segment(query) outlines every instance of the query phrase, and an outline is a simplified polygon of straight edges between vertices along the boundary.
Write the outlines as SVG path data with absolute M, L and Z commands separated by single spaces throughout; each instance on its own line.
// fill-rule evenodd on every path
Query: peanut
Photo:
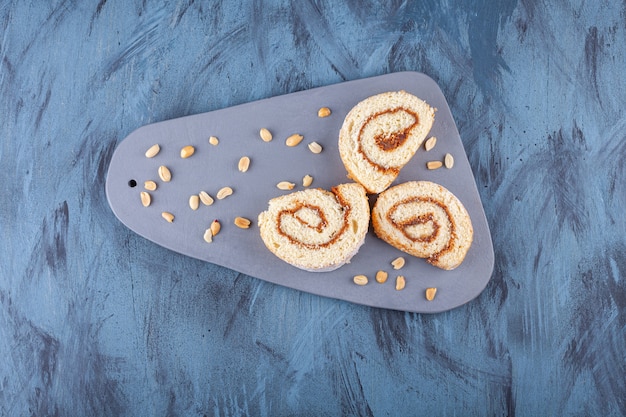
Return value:
M 287 181 L 282 181 L 277 184 L 277 188 L 281 189 L 282 190 L 292 190 L 295 186 L 295 184 Z
M 204 205 L 208 206 L 212 205 L 214 201 L 212 197 L 205 191 L 200 191 L 199 195 L 198 195 L 200 200 Z
M 396 282 L 395 289 L 399 291 L 404 289 L 406 284 L 405 277 L 401 275 L 398 275 L 396 279 Z
M 435 297 L 437 290 L 437 288 L 433 287 L 429 287 L 431 288 L 427 288 L 425 292 L 425 296 L 428 301 L 432 301 Z
M 236 217 L 234 221 L 234 224 L 238 227 L 243 229 L 247 229 L 250 227 L 251 221 L 248 219 L 241 217 Z
M 241 172 L 245 172 L 249 169 L 250 163 L 250 158 L 246 156 L 242 156 L 244 157 L 241 157 L 238 163 L 238 170 Z
M 327 107 L 323 107 L 318 110 L 318 117 L 322 118 L 327 117 L 331 114 L 331 110 Z
M 435 145 L 437 141 L 437 138 L 433 136 L 434 137 L 431 137 L 427 140 L 426 141 L 424 145 L 426 151 L 429 151 L 434 148 Z
M 167 182 L 171 181 L 172 175 L 170 171 L 166 166 L 163 165 L 158 168 L 158 174 L 162 181 Z
M 199 196 L 194 194 L 189 197 L 189 205 L 192 210 L 197 210 L 199 206 L 199 200 L 200 202 Z
M 143 206 L 146 207 L 150 206 L 151 202 L 151 197 L 149 193 L 144 191 L 143 190 L 140 194 L 141 201 Z
M 191 157 L 195 152 L 195 148 L 193 146 L 189 145 L 184 147 L 183 147 L 180 152 L 180 157 L 184 159 Z
M 311 152 L 315 154 L 318 154 L 322 152 L 322 146 L 320 145 L 316 142 L 312 142 L 308 144 L 308 147 Z
M 145 156 L 148 158 L 152 158 L 157 155 L 160 151 L 160 147 L 158 144 L 154 144 L 145 152 Z
M 261 138 L 264 142 L 270 142 L 273 138 L 273 136 L 271 132 L 266 128 L 261 128 L 259 134 Z
M 303 139 L 303 136 L 299 134 L 293 134 L 286 139 L 286 145 L 290 147 L 294 147 L 301 143 Z
M 451 169 L 454 165 L 454 157 L 449 153 L 447 153 L 444 158 L 444 164 L 446 168 Z
M 391 264 L 393 267 L 393 269 L 398 270 L 402 268 L 405 264 L 405 259 L 402 257 L 398 257 L 391 262 Z
M 209 228 L 207 229 L 206 229 L 203 236 L 204 240 L 208 243 L 210 243 L 212 242 L 213 234 L 210 228 Z
M 157 188 L 157 183 L 151 180 L 149 180 L 144 182 L 144 188 L 147 190 L 151 191 L 155 191 Z
M 376 273 L 376 274 L 375 278 L 378 283 L 385 283 L 388 277 L 388 273 L 384 271 L 380 270 Z
M 442 167 L 443 163 L 440 161 L 431 161 L 427 162 L 427 169 L 432 170 L 434 170 Z
M 221 229 L 221 225 L 220 223 L 217 219 L 212 222 L 209 230 L 211 231 L 212 235 L 212 236 L 216 236 L 220 231 Z
M 217 192 L 216 197 L 220 200 L 221 200 L 233 194 L 233 189 L 230 187 L 223 187 Z
M 367 284 L 368 282 L 368 278 L 364 275 L 357 275 L 353 277 L 353 281 L 355 284 L 363 286 Z

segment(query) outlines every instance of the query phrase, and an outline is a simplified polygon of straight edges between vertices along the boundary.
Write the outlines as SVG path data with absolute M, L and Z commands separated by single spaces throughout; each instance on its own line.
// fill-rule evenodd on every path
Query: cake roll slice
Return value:
M 309 189 L 292 193 L 271 199 L 267 210 L 259 214 L 258 221 L 261 237 L 266 247 L 280 259 L 300 269 L 315 272 L 331 271 L 347 263 L 356 254 L 363 243 L 369 226 L 370 212 L 368 199 L 364 188 L 355 182 L 334 186 L 331 191 L 320 189 Z
M 451 271 L 462 263 L 473 241 L 473 228 L 469 214 L 459 199 L 452 193 L 441 185 L 427 181 L 410 181 L 392 187 L 380 194 L 372 210 L 372 221 L 375 234 L 389 244 L 409 254 L 426 260 L 434 266 Z
M 341 158 L 350 178 L 364 186 L 368 193 L 379 193 L 387 189 L 397 177 L 400 171 L 413 156 L 430 131 L 434 121 L 435 109 L 419 98 L 404 91 L 380 93 L 365 99 L 352 108 L 345 118 L 340 130 L 338 146 Z

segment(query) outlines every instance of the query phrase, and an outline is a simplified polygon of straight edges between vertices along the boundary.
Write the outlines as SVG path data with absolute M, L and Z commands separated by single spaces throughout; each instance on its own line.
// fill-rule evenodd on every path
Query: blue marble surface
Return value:
M 0 1 L 0 416 L 130 415 L 241 416 L 422 415 L 615 416 L 626 415 L 626 81 L 626 2 L 468 1 L 429 2 L 327 1 L 177 2 L 69 1 Z M 476 178 L 494 240 L 496 260 L 493 276 L 485 291 L 471 303 L 443 314 L 425 315 L 370 308 L 290 290 L 170 252 L 130 232 L 111 213 L 104 194 L 105 173 L 114 148 L 127 134 L 144 124 L 217 109 L 289 92 L 403 70 L 424 72 L 438 82 L 451 107 Z

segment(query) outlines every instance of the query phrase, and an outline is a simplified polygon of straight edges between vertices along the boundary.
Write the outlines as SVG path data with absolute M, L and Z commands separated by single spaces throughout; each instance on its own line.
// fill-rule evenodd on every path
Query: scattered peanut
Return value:
M 221 200 L 233 194 L 233 189 L 230 187 L 223 187 L 218 191 L 216 195 L 217 199 Z
M 195 153 L 195 148 L 189 144 L 181 149 L 180 154 L 181 158 L 185 159 L 190 157 L 191 156 Z
M 161 214 L 162 216 L 167 222 L 172 223 L 174 220 L 174 216 L 172 213 L 166 212 L 162 212 Z
M 323 107 L 318 110 L 318 117 L 322 118 L 327 117 L 331 114 L 331 110 L 327 107 Z
M 368 278 L 364 275 L 357 275 L 353 277 L 353 281 L 355 284 L 363 286 L 367 284 L 368 282 Z
M 270 142 L 273 138 L 273 136 L 271 132 L 266 128 L 261 128 L 259 134 L 261 138 L 264 142 Z
M 144 188 L 149 191 L 155 191 L 157 188 L 157 183 L 151 180 L 149 180 L 144 182 Z
M 194 194 L 189 197 L 189 205 L 191 209 L 195 211 L 196 210 L 199 208 L 199 203 L 200 201 L 199 196 Z
M 212 235 L 212 236 L 216 236 L 220 231 L 221 229 L 221 225 L 220 223 L 217 219 L 212 222 L 209 230 L 211 231 Z
M 170 171 L 166 166 L 163 165 L 158 168 L 158 174 L 162 181 L 167 182 L 171 181 L 172 175 Z
M 160 147 L 158 144 L 154 144 L 145 152 L 145 156 L 148 158 L 152 158 L 157 155 L 160 151 Z
M 388 273 L 385 271 L 379 270 L 376 274 L 375 278 L 378 283 L 385 283 L 388 277 Z
M 393 269 L 398 270 L 402 268 L 405 264 L 405 259 L 402 257 L 398 257 L 391 262 L 391 264 L 393 267 Z
M 251 222 L 249 219 L 241 217 L 236 217 L 234 220 L 234 224 L 238 227 L 244 229 L 248 229 L 250 226 Z
M 286 145 L 290 147 L 294 147 L 298 145 L 303 140 L 303 136 L 299 134 L 293 134 L 286 139 Z
M 210 228 L 209 228 L 207 229 L 206 229 L 203 236 L 204 240 L 208 243 L 210 243 L 212 242 L 213 234 Z
M 282 181 L 277 184 L 277 188 L 281 189 L 282 190 L 292 190 L 295 186 L 295 184 L 287 181 Z
M 238 170 L 241 172 L 245 172 L 249 169 L 250 163 L 250 158 L 246 156 L 242 156 L 244 157 L 241 157 L 238 163 Z
M 429 288 L 427 288 L 425 292 L 425 296 L 428 301 L 432 301 L 435 297 L 437 290 L 437 288 L 433 287 Z
M 198 195 L 200 200 L 204 205 L 208 206 L 212 205 L 214 201 L 212 197 L 205 191 L 200 191 L 199 195 Z
M 449 153 L 447 153 L 444 158 L 444 164 L 446 168 L 451 169 L 454 165 L 454 157 Z
M 140 196 L 142 204 L 144 207 L 148 207 L 151 203 L 151 197 L 149 193 L 144 191 L 143 190 L 140 194 Z
M 434 148 L 435 144 L 436 146 L 437 138 L 433 136 L 426 140 L 424 146 L 424 147 L 426 151 L 429 151 Z
M 314 178 L 307 174 L 307 175 L 304 176 L 303 179 L 302 183 L 304 187 L 309 187 L 312 183 Z
M 209 143 L 214 146 L 217 146 L 219 143 L 219 139 L 215 136 L 210 136 L 209 139 Z
M 404 289 L 406 284 L 405 277 L 401 275 L 398 275 L 396 279 L 396 282 L 395 289 L 399 291 Z
M 432 170 L 434 170 L 442 167 L 443 163 L 440 161 L 430 161 L 425 165 L 427 165 L 427 169 Z
M 308 147 L 311 152 L 315 154 L 318 154 L 322 152 L 322 146 L 320 145 L 316 142 L 312 142 L 308 144 Z

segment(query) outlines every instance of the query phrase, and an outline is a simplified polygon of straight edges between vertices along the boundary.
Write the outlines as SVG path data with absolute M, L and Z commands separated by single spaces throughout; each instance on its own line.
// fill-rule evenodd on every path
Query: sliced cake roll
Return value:
M 473 227 L 468 213 L 459 199 L 448 190 L 440 185 L 426 181 L 411 181 L 394 186 L 380 194 L 372 211 L 372 222 L 376 235 L 389 244 L 413 256 L 424 258 L 434 266 L 447 270 L 454 269 L 462 263 L 473 241 Z
M 397 92 L 388 92 L 372 96 L 358 103 L 345 117 L 339 136 L 339 146 L 340 155 L 349 177 L 364 186 L 368 193 L 379 193 L 388 188 L 398 175 L 401 169 L 413 156 L 433 126 L 435 109 L 421 99 L 404 91 Z
M 353 183 L 334 186 L 331 192 L 320 189 L 309 189 L 281 196 L 270 200 L 268 209 L 259 215 L 258 220 L 261 238 L 268 249 L 282 260 L 298 268 L 310 271 L 320 272 L 333 270 L 348 262 L 356 254 L 363 243 L 368 229 L 370 214 L 369 205 L 365 190 L 361 185 Z

